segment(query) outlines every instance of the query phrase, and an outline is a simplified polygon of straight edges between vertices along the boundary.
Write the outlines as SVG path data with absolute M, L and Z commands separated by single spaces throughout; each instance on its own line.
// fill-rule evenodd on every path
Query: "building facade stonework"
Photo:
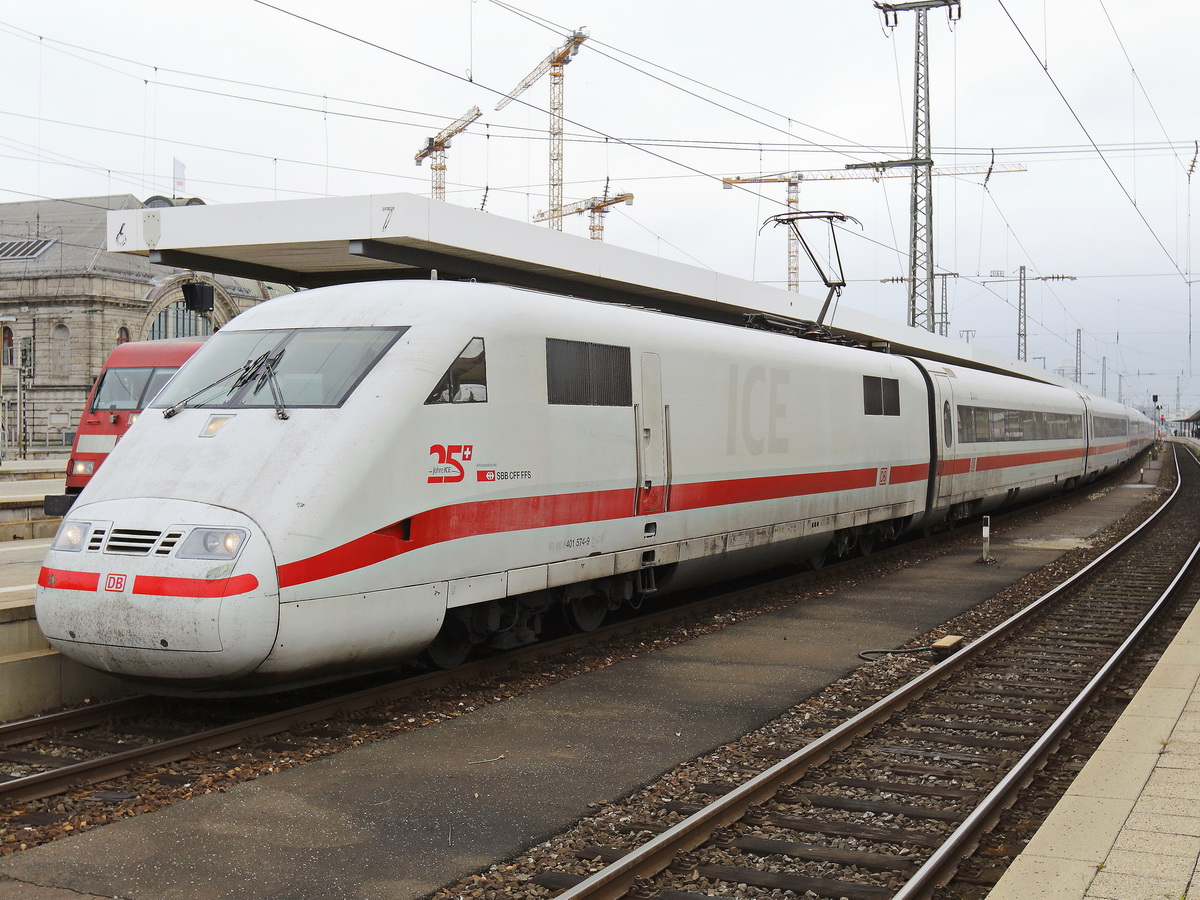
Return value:
M 69 445 L 93 383 L 110 351 L 123 341 L 208 334 L 245 309 L 288 290 L 277 285 L 155 265 L 143 257 L 106 251 L 106 215 L 111 210 L 178 203 L 162 197 L 143 202 L 130 195 L 106 196 L 0 204 L 0 329 L 4 351 L 0 361 L 0 442 L 8 459 Z M 214 304 L 211 313 L 199 314 L 185 306 L 182 285 L 198 281 L 214 285 Z

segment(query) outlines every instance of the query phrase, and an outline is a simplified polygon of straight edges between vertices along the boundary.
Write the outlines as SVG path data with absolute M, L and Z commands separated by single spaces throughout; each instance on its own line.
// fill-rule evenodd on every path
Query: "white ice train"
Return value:
M 1113 402 L 1060 386 L 765 331 L 476 283 L 396 281 L 329 287 L 274 299 L 240 315 L 206 343 L 126 436 L 62 523 L 38 578 L 37 619 L 53 646 L 75 660 L 164 692 L 248 690 L 389 665 L 422 652 L 449 665 L 479 644 L 505 648 L 533 640 L 547 616 L 561 614 L 578 629 L 594 628 L 609 610 L 666 589 L 778 563 L 817 560 L 1092 479 L 1137 455 L 1153 438 L 1150 420 Z

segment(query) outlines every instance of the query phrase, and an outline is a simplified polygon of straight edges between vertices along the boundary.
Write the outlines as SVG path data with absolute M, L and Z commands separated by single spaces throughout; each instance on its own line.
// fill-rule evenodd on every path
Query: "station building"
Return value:
M 144 202 L 129 194 L 0 204 L 0 320 L 2 339 L 0 362 L 0 442 L 7 459 L 35 455 L 69 446 L 91 387 L 111 349 L 120 342 L 208 334 L 245 309 L 290 289 L 277 285 L 157 265 L 142 257 L 106 251 L 106 221 L 109 210 L 134 210 L 159 206 L 202 205 L 202 201 L 151 197 Z M 198 282 L 212 285 L 212 310 L 188 308 L 182 285 Z

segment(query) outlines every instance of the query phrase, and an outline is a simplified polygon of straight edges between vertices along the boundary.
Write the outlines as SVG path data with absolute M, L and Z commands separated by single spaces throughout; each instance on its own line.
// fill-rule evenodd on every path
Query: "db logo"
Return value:
M 127 576 L 124 574 L 110 574 L 106 576 L 105 586 L 105 590 L 111 592 L 123 592 L 126 586 Z

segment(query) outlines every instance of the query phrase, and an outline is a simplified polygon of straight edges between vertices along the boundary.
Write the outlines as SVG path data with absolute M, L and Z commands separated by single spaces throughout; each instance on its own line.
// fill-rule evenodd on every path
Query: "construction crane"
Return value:
M 787 203 L 789 212 L 798 212 L 800 183 L 804 181 L 860 180 L 903 177 L 908 174 L 881 164 L 871 168 L 797 171 L 756 176 L 736 176 L 723 179 L 723 187 L 730 190 L 734 184 L 767 183 L 786 183 L 788 187 Z M 957 175 L 980 174 L 990 175 L 1005 172 L 1026 172 L 1025 164 L 993 164 L 986 166 L 957 166 L 932 169 L 932 175 Z M 799 266 L 800 244 L 795 229 L 788 229 L 788 290 L 799 292 Z
M 435 136 L 427 140 L 426 146 L 415 155 L 415 162 L 418 167 L 426 157 L 431 157 L 432 197 L 436 200 L 445 200 L 445 179 L 446 159 L 445 152 L 449 145 L 450 139 L 463 131 L 483 114 L 478 106 L 473 106 L 470 110 Z
M 554 216 L 561 222 L 562 218 L 574 214 L 581 214 L 586 211 L 590 214 L 589 230 L 591 240 L 603 241 L 603 216 L 610 207 L 621 203 L 633 205 L 633 193 L 623 193 L 612 197 L 594 197 L 563 206 L 557 212 L 549 210 L 538 212 L 534 217 L 534 221 L 545 221 Z
M 562 230 L 563 142 L 563 68 L 578 51 L 579 47 L 589 36 L 582 27 L 575 31 L 563 45 L 548 56 L 507 95 L 496 105 L 496 110 L 500 110 L 539 80 L 545 73 L 550 72 L 550 129 L 549 152 L 549 226 L 557 230 Z

